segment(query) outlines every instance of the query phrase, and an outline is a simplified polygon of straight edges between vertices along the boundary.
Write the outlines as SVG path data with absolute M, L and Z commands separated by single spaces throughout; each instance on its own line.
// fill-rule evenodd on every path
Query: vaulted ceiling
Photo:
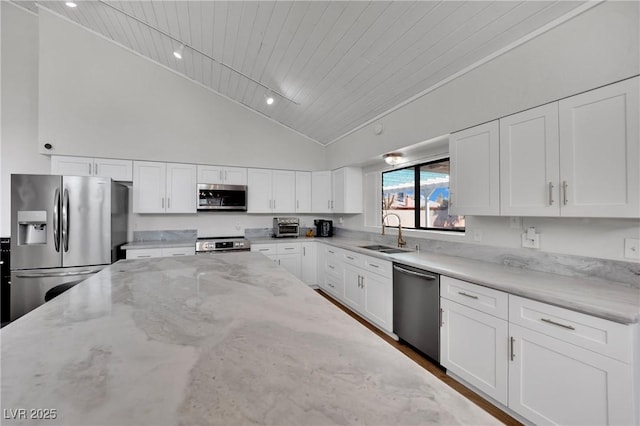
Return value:
M 336 140 L 397 106 L 579 7 L 584 1 L 523 1 L 238 1 L 76 1 L 77 7 L 67 7 L 64 1 L 14 1 L 22 6 L 37 11 L 40 6 L 63 16 L 323 144 Z M 265 97 L 270 91 L 274 93 L 275 103 L 267 106 Z M 182 59 L 177 59 L 172 52 L 184 44 Z

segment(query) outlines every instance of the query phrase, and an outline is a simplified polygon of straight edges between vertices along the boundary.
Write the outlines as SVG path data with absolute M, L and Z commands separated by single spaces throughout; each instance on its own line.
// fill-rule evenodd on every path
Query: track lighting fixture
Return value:
M 174 57 L 178 59 L 182 59 L 184 48 L 185 47 L 184 44 L 181 44 L 173 53 Z

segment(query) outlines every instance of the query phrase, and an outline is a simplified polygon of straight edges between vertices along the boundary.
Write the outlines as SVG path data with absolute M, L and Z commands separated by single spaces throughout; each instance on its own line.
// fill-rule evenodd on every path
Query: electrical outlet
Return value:
M 536 233 L 534 228 L 529 228 L 534 230 L 532 231 L 523 232 L 521 236 L 522 240 L 522 247 L 540 249 L 540 234 Z
M 640 260 L 640 239 L 632 238 L 625 238 L 624 243 L 624 257 L 629 259 L 633 259 Z
M 521 229 L 522 227 L 522 218 L 520 217 L 511 217 L 510 216 L 509 221 L 510 228 L 515 229 Z

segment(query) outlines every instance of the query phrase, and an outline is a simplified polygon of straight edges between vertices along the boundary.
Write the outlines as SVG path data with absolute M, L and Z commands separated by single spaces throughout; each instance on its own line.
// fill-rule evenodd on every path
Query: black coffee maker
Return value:
M 316 237 L 333 237 L 333 220 L 327 220 L 317 219 L 313 221 L 316 228 Z

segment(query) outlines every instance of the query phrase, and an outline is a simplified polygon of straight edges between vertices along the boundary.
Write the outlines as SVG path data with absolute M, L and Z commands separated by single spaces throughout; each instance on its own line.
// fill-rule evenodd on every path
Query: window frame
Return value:
M 414 223 L 419 226 L 407 227 L 403 226 L 403 229 L 422 231 L 432 231 L 452 233 L 466 233 L 466 219 L 464 228 L 444 228 L 421 226 L 420 217 L 420 202 L 419 200 L 420 188 L 419 184 L 420 180 L 420 171 L 423 166 L 448 161 L 450 166 L 450 157 L 448 156 L 433 160 L 427 161 L 405 166 L 405 167 L 394 168 L 390 170 L 382 171 L 381 175 L 381 197 L 382 201 L 381 206 L 381 217 L 384 222 L 385 214 L 391 212 L 391 210 L 385 210 L 384 197 L 384 174 L 402 170 L 413 169 L 414 174 L 413 184 L 414 196 L 417 202 L 416 204 L 414 200 Z M 385 227 L 392 228 L 398 228 L 398 225 L 384 225 Z M 425 202 L 425 209 L 429 207 Z M 415 207 L 417 203 L 418 208 Z M 449 177 L 451 176 L 449 172 Z

